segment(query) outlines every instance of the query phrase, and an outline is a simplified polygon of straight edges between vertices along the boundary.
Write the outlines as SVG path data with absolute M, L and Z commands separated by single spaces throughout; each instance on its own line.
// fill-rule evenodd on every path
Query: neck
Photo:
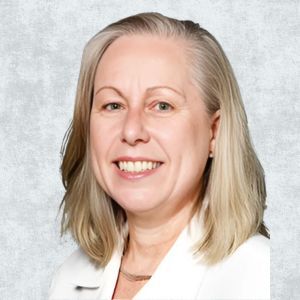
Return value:
M 163 221 L 159 218 L 160 221 L 155 222 L 155 219 L 149 220 L 150 219 L 145 220 L 144 216 L 139 218 L 139 216 L 128 214 L 129 241 L 127 249 L 124 255 L 122 265 L 129 271 L 133 271 L 136 273 L 145 273 L 146 269 L 148 274 L 152 274 L 161 260 L 172 246 L 181 232 L 188 223 L 192 215 L 192 205 L 187 205 L 175 214 L 167 218 Z

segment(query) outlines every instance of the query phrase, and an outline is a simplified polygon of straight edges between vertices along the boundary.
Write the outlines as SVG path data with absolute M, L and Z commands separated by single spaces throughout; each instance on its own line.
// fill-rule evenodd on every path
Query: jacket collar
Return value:
M 195 248 L 202 236 L 203 232 L 203 213 L 197 213 L 194 216 L 178 237 L 174 244 L 160 263 L 151 278 L 135 296 L 133 299 L 196 299 L 198 290 L 207 270 L 207 266 L 201 262 L 201 256 L 194 254 L 196 249 Z
M 99 288 L 101 280 L 103 275 L 104 269 L 96 265 L 87 255 L 81 247 L 73 255 L 73 259 L 68 263 L 69 265 L 70 274 L 68 274 L 68 282 L 78 287 L 95 288 Z
M 107 278 L 110 281 L 116 280 L 121 260 L 123 249 L 123 245 L 119 245 L 114 252 L 110 261 L 105 268 L 97 266 L 85 253 L 80 247 L 69 264 L 70 274 L 68 274 L 69 282 L 75 286 L 89 288 L 99 288 L 103 283 L 107 284 Z M 193 253 L 192 248 L 200 239 L 203 232 L 202 228 L 203 226 L 203 216 L 206 204 L 204 202 L 200 213 L 196 213 L 193 217 L 190 222 L 181 233 L 175 243 L 171 248 L 161 263 L 164 265 L 173 257 L 180 260 L 180 255 L 191 255 Z

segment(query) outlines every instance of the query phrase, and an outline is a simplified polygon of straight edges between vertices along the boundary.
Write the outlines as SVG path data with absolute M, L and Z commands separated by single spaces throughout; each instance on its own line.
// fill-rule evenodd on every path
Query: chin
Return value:
M 127 197 L 113 197 L 114 200 L 127 212 L 137 214 L 145 213 L 149 212 L 153 210 L 158 206 L 159 206 L 159 203 L 154 202 L 150 200 L 152 199 L 156 199 L 158 198 L 153 196 L 149 197 L 141 197 L 141 195 L 135 197 L 134 195 L 131 195 Z

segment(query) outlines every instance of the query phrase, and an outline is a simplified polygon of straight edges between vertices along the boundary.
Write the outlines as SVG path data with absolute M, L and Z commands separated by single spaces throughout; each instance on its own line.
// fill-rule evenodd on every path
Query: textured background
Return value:
M 0 5 L 0 141 L 0 299 L 46 299 L 50 281 L 54 270 L 74 249 L 75 245 L 68 236 L 60 239 L 58 207 L 63 194 L 59 171 L 61 142 L 72 115 L 75 90 L 83 47 L 91 36 L 110 23 L 126 16 L 145 11 L 157 11 L 172 17 L 194 20 L 210 31 L 219 41 L 230 59 L 239 82 L 248 115 L 254 145 L 265 169 L 268 192 L 268 207 L 265 218 L 272 235 L 272 299 L 300 299 L 300 232 L 299 228 L 300 158 L 299 130 L 300 126 L 299 56 L 300 50 L 300 14 L 299 1 L 228 1 L 183 1 L 49 1 L 16 1 L 1 0 Z

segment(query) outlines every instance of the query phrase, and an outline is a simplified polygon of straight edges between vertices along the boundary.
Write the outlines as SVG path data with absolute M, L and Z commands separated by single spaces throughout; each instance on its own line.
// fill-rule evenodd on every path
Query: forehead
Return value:
M 95 85 L 116 84 L 121 84 L 129 87 L 135 84 L 145 87 L 155 85 L 174 85 L 182 88 L 187 78 L 187 66 L 183 40 L 159 37 L 147 34 L 149 35 L 137 35 L 123 36 L 115 40 L 107 49 L 104 53 L 98 65 L 95 81 Z

